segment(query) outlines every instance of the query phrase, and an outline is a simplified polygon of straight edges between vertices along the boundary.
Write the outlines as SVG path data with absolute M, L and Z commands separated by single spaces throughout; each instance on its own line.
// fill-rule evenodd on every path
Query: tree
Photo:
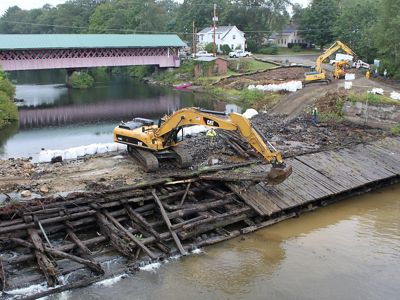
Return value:
M 312 0 L 310 6 L 306 8 L 300 21 L 299 27 L 301 34 L 307 41 L 319 45 L 322 50 L 324 46 L 334 40 L 334 26 L 338 17 L 339 13 L 339 8 L 338 4 L 336 0 Z
M 382 58 L 382 69 L 386 68 L 389 74 L 390 75 L 400 79 L 400 36 L 398 32 L 400 27 L 400 0 L 383 0 L 380 6 L 377 24 L 374 29 L 375 35 L 376 46 L 380 55 Z
M 377 18 L 378 2 L 371 0 L 347 0 L 342 2 L 340 13 L 338 18 L 334 27 L 334 34 L 337 39 L 345 43 L 356 53 L 365 60 L 371 60 L 376 56 L 377 50 L 374 44 L 374 35 L 372 31 L 372 24 L 376 24 Z

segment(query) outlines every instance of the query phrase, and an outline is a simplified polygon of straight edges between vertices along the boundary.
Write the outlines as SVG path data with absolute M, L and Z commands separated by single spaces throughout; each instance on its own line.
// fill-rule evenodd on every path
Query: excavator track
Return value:
M 179 168 L 186 168 L 191 166 L 192 164 L 192 157 L 187 150 L 186 150 L 181 146 L 176 146 L 172 148 L 171 148 L 175 153 L 177 157 L 176 158 L 176 163 Z
M 129 154 L 137 160 L 138 160 L 144 169 L 148 172 L 154 172 L 158 170 L 159 169 L 159 165 L 157 157 L 151 152 L 146 150 L 139 149 L 128 145 L 127 148 Z

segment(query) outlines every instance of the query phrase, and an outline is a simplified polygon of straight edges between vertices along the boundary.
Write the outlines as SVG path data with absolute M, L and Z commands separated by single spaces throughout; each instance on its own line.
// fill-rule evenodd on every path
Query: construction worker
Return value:
M 367 70 L 367 71 L 365 75 L 367 79 L 370 79 L 370 74 L 371 76 L 370 70 Z
M 313 125 L 316 125 L 318 121 L 318 110 L 316 106 L 315 106 L 312 111 L 312 121 Z
M 216 133 L 214 129 L 215 128 L 212 128 L 208 130 L 206 134 L 206 135 L 209 139 L 210 143 L 210 145 L 214 144 L 215 138 L 217 134 Z

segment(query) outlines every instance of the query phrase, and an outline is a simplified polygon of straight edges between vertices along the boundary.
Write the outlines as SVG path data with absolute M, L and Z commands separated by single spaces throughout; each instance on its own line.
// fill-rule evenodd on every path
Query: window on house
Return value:
M 232 39 L 236 39 L 236 37 L 237 36 L 233 35 Z
M 218 33 L 218 39 L 222 38 L 221 37 L 220 33 L 219 35 Z
M 203 35 L 200 35 L 200 39 L 202 42 L 203 39 Z
M 234 50 L 234 46 L 235 45 L 231 44 L 231 49 Z
M 285 38 L 285 44 L 287 44 L 287 40 Z

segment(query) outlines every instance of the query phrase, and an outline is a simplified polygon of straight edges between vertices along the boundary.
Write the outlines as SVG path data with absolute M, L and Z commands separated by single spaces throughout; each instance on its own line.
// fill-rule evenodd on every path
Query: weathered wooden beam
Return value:
M 154 189 L 152 192 L 152 194 L 153 196 L 160 209 L 161 213 L 166 224 L 177 246 L 181 255 L 186 255 L 187 253 L 183 247 L 179 239 L 179 238 L 175 232 L 172 228 L 172 225 L 164 208 L 162 204 L 155 191 Z
M 6 277 L 4 268 L 2 260 L 0 258 L 0 291 L 4 291 L 4 290 L 6 287 Z
M 47 256 L 45 255 L 44 250 L 45 249 L 42 241 L 39 235 L 37 230 L 33 228 L 28 228 L 27 230 L 34 247 L 34 251 L 37 261 L 39 267 L 43 273 L 49 286 L 52 287 L 58 284 L 57 272 L 56 268 Z
M 185 200 L 190 188 L 191 184 L 191 183 L 190 181 L 187 185 L 185 192 L 182 197 L 180 204 L 180 206 L 182 206 Z
M 136 237 L 132 234 L 114 218 L 111 214 L 106 211 L 103 211 L 103 214 L 118 228 L 127 235 L 130 239 L 153 259 L 157 259 L 158 257 L 146 246 Z
M 155 230 L 153 229 L 152 225 L 147 222 L 144 217 L 143 217 L 133 209 L 133 208 L 126 204 L 124 207 L 126 210 L 129 217 L 133 222 L 137 223 L 139 227 L 148 232 L 152 235 L 158 240 L 161 241 L 161 239 L 159 233 Z

